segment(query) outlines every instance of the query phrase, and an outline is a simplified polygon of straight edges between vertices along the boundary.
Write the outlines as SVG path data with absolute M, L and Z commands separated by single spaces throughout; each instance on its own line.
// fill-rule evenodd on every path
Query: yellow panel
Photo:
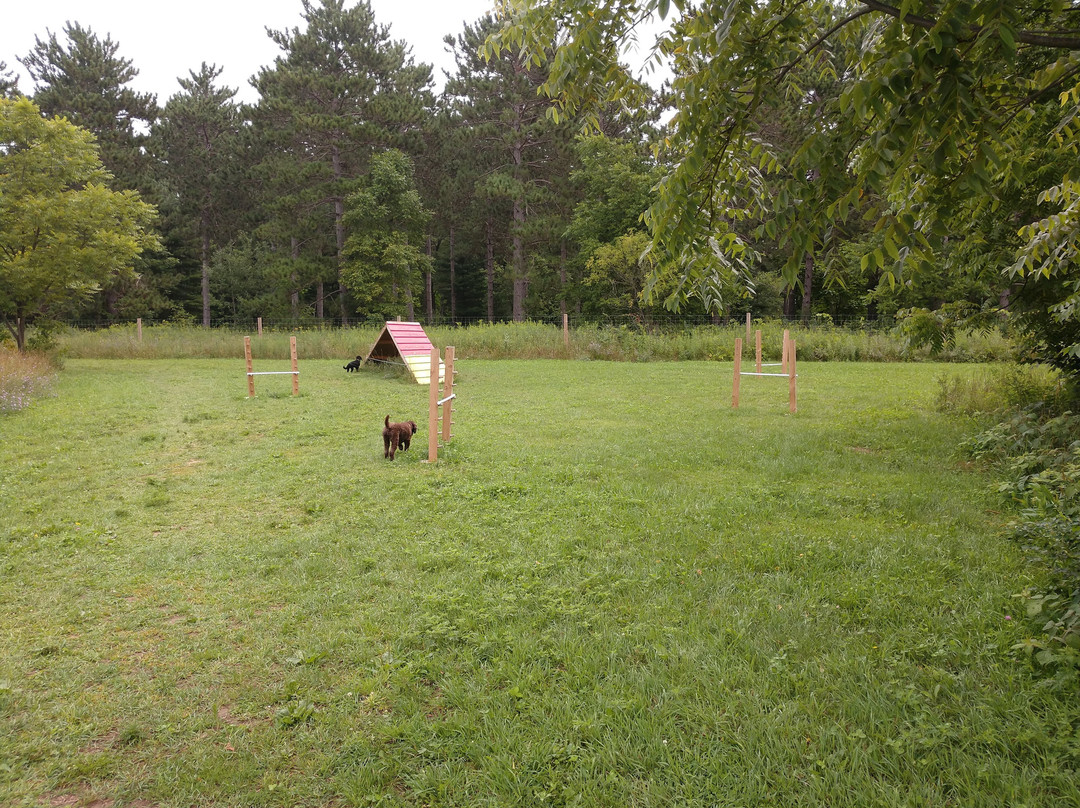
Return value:
M 418 384 L 425 385 L 430 383 L 430 356 L 410 356 L 404 358 L 406 364 L 414 378 Z M 440 360 L 439 367 L 439 378 L 441 382 L 445 377 L 445 370 L 444 363 Z

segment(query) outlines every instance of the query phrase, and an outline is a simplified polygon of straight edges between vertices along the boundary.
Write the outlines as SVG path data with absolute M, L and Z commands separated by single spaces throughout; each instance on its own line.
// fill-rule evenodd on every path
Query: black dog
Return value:
M 384 458 L 394 459 L 394 456 L 400 445 L 401 451 L 408 451 L 410 444 L 411 438 L 417 431 L 417 424 L 413 421 L 390 423 L 388 414 L 385 420 L 385 427 L 382 433 L 384 444 Z
M 362 362 L 362 357 L 358 356 L 354 360 L 350 361 L 347 365 L 343 366 L 347 372 L 352 372 L 358 369 Z

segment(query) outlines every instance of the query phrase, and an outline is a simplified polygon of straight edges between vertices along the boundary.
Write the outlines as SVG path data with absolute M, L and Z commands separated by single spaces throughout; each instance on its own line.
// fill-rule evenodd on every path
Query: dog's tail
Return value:
M 389 428 L 389 415 L 387 415 L 385 419 L 385 424 L 386 428 Z

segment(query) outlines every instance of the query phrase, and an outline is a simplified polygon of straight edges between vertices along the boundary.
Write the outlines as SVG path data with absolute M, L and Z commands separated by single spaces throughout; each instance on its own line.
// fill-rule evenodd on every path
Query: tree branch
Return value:
M 1022 43 L 1050 48 L 1074 50 L 1080 49 L 1080 34 L 1070 31 L 1051 34 L 1021 30 L 1016 32 L 1016 40 Z M 861 0 L 862 4 L 872 10 L 900 19 L 902 14 L 900 9 L 877 0 Z M 902 22 L 926 29 L 934 28 L 938 24 L 938 20 L 905 13 L 902 17 Z M 982 30 L 972 26 L 968 28 L 976 35 Z

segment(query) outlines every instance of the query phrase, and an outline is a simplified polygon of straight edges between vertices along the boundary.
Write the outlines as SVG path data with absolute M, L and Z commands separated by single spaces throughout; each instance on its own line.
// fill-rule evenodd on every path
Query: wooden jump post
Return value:
M 449 443 L 452 437 L 452 405 L 456 395 L 453 391 L 454 346 L 446 346 L 442 391 L 442 395 L 440 399 L 439 370 L 439 348 L 433 347 L 430 354 L 431 370 L 429 386 L 429 421 L 428 425 L 429 445 L 428 463 L 437 463 L 438 450 L 440 439 L 444 446 Z
M 285 371 L 253 372 L 253 364 L 251 350 L 251 336 L 245 336 L 244 341 L 248 388 L 248 397 L 255 397 L 254 382 L 254 376 L 261 375 L 292 375 L 292 395 L 298 396 L 298 378 L 299 374 L 298 370 L 296 336 L 290 336 L 291 371 Z
M 761 363 L 761 333 L 759 329 L 756 335 L 756 372 L 745 372 L 741 370 L 741 360 L 743 343 L 741 338 L 736 338 L 734 352 L 734 374 L 732 400 L 732 408 L 738 408 L 739 404 L 741 376 L 778 377 L 787 377 L 789 381 L 789 410 L 793 413 L 797 412 L 796 353 L 795 342 L 790 336 L 790 332 L 786 329 L 783 336 L 784 342 L 782 352 L 781 373 L 770 373 L 761 371 L 762 366 L 775 366 L 775 363 Z

